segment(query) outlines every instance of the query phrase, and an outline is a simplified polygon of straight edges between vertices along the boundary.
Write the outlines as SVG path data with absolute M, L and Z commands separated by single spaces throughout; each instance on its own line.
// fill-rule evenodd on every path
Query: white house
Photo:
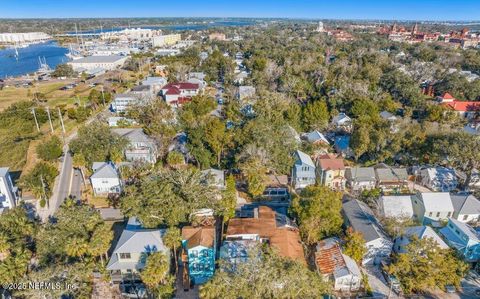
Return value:
M 167 85 L 167 78 L 163 77 L 155 77 L 149 76 L 141 82 L 142 85 L 151 86 L 151 88 L 154 94 L 158 94 L 162 88 L 163 86 Z
M 434 191 L 445 192 L 450 192 L 456 189 L 458 184 L 455 172 L 454 170 L 449 168 L 439 166 L 437 167 L 433 167 L 421 169 L 420 173 L 422 185 Z
M 351 131 L 353 127 L 352 120 L 349 116 L 342 112 L 332 118 L 332 125 L 335 129 L 340 130 L 346 131 L 347 132 L 351 132 Z
M 19 200 L 18 191 L 17 187 L 14 186 L 10 175 L 8 167 L 1 167 L 0 170 L 0 214 L 6 209 L 10 209 L 16 206 L 17 201 Z
M 198 94 L 200 90 L 199 84 L 192 83 L 186 82 L 181 82 L 177 83 L 170 83 L 161 88 L 161 94 L 164 98 L 167 104 L 174 106 L 180 106 L 185 103 L 190 101 L 192 97 Z
M 296 189 L 300 188 L 304 188 L 310 185 L 314 185 L 316 181 L 316 168 L 314 163 L 309 155 L 298 150 L 295 153 L 295 163 L 292 169 L 292 184 Z
M 449 247 L 437 233 L 429 226 L 416 226 L 412 227 L 407 227 L 404 232 L 401 236 L 396 238 L 394 243 L 393 250 L 397 253 L 406 253 L 406 248 L 410 243 L 413 237 L 415 236 L 420 239 L 430 238 L 434 240 L 441 249 L 448 249 Z
M 314 130 L 314 131 L 304 134 L 303 138 L 310 143 L 315 144 L 319 144 L 330 145 L 330 143 L 324 135 L 317 130 Z
M 120 113 L 126 113 L 129 108 L 139 104 L 143 102 L 143 99 L 141 95 L 132 93 L 127 93 L 125 94 L 120 94 L 116 95 L 112 103 L 111 104 L 111 109 L 113 112 Z
M 459 221 L 467 223 L 470 222 L 478 222 L 480 219 L 480 202 L 474 195 L 468 194 L 452 194 L 451 198 L 454 209 L 453 217 Z
M 122 183 L 118 172 L 114 164 L 110 162 L 94 162 L 92 167 L 93 173 L 90 178 L 94 194 L 97 195 L 120 194 L 122 190 Z
M 352 168 L 347 168 L 345 172 L 345 176 L 347 180 L 347 185 L 354 191 L 370 190 L 375 188 L 376 184 L 376 178 L 375 171 L 373 167 L 354 167 Z
M 359 268 L 353 259 L 342 253 L 338 240 L 335 238 L 330 238 L 320 241 L 317 245 L 315 255 L 316 268 L 325 279 L 333 281 L 335 291 L 346 292 L 354 292 L 359 290 L 361 286 L 362 276 Z
M 384 231 L 382 226 L 376 218 L 371 210 L 366 204 L 355 199 L 351 199 L 343 203 L 342 211 L 345 219 L 345 224 L 350 227 L 355 231 L 360 232 L 363 236 L 366 242 L 367 252 L 363 259 L 363 264 L 378 264 L 382 260 L 390 256 L 393 244 L 392 240 L 387 235 Z
M 112 133 L 113 132 L 125 138 L 129 141 L 128 147 L 124 150 L 124 154 L 127 161 L 136 161 L 154 164 L 157 160 L 158 149 L 155 141 L 145 134 L 141 128 L 121 128 L 119 129 L 112 129 Z
M 167 260 L 170 261 L 170 250 L 164 244 L 162 239 L 166 232 L 164 229 L 144 229 L 135 218 L 130 218 L 126 227 L 123 231 L 118 241 L 106 268 L 110 273 L 113 282 L 118 283 L 124 281 L 140 281 L 138 274 L 145 266 L 146 257 L 153 252 L 162 252 L 168 256 Z
M 129 56 L 110 55 L 108 56 L 90 56 L 78 59 L 68 62 L 69 66 L 70 64 L 74 70 L 79 72 L 92 70 L 95 69 L 113 70 L 120 67 L 124 64 L 128 57 Z
M 417 192 L 417 194 L 412 197 L 414 212 L 417 218 L 420 223 L 425 224 L 439 225 L 441 220 L 446 220 L 452 216 L 454 212 L 454 209 L 450 195 L 448 192 L 425 192 L 423 193 Z
M 381 196 L 378 201 L 379 207 L 379 212 L 382 217 L 389 218 L 399 218 L 410 219 L 414 218 L 414 214 L 411 196 L 409 195 L 401 196 Z

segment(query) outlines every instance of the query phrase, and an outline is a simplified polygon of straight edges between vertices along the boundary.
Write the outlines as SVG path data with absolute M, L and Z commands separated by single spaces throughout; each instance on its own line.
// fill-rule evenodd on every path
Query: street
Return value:
M 80 170 L 79 169 L 75 169 L 73 170 L 73 174 L 72 181 L 70 191 L 70 195 L 74 198 L 78 200 L 81 199 L 81 194 L 83 182 L 82 174 Z

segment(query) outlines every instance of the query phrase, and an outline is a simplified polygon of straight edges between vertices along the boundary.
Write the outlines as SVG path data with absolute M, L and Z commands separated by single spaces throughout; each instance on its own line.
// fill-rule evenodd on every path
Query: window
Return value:
M 440 217 L 440 212 L 437 212 L 436 215 L 436 217 Z
M 429 217 L 432 217 L 433 215 L 433 213 L 431 212 L 429 212 Z
M 463 220 L 467 220 L 468 219 L 468 215 L 464 215 L 463 218 Z
M 447 216 L 448 218 L 451 217 L 451 212 L 448 212 Z
M 120 259 L 130 259 L 131 257 L 130 253 L 120 253 L 119 256 L 120 254 Z

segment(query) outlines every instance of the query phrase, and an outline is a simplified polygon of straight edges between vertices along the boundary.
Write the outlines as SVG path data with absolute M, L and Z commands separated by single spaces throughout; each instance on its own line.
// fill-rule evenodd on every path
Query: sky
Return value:
M 416 20 L 480 20 L 480 0 L 409 0 L 397 1 L 385 0 L 381 1 L 373 0 L 316 0 L 245 0 L 229 1 L 207 0 L 66 0 L 0 0 L 0 18 L 76 18 L 99 17 L 275 17 L 318 19 L 349 19 Z

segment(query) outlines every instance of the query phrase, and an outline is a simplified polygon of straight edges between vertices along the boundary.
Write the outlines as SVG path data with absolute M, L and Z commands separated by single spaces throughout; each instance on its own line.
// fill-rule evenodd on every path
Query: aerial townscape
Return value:
M 221 5 L 231 10 L 212 11 L 225 17 L 199 16 L 187 6 L 199 7 L 201 3 L 104 1 L 116 7 L 102 15 L 103 1 L 54 3 L 40 9 L 35 1 L 21 0 L 0 9 L 0 299 L 93 298 L 203 298 L 207 299 L 316 298 L 480 298 L 480 23 L 464 12 L 475 11 L 480 19 L 480 4 L 473 1 L 438 1 L 440 16 L 421 3 L 401 5 L 404 15 L 362 15 L 366 9 L 348 2 L 355 15 L 327 14 L 309 1 L 299 0 L 297 6 L 313 5 L 299 16 L 287 1 L 248 2 L 257 17 L 241 3 Z M 365 0 L 366 6 L 381 5 L 377 13 L 389 9 L 391 4 Z M 172 6 L 182 13 L 181 17 L 170 16 Z M 461 12 L 450 10 L 455 3 Z

